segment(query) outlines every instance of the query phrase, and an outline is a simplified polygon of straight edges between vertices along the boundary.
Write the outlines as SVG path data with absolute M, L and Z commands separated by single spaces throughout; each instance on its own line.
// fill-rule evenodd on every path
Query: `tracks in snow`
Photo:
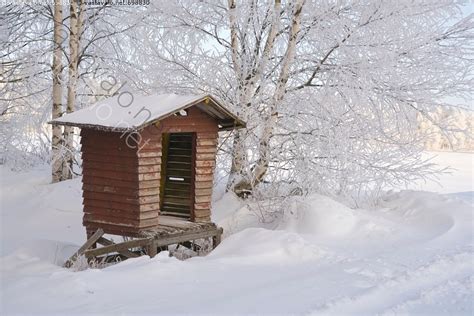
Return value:
M 442 257 L 426 265 L 424 265 L 413 270 L 409 270 L 378 285 L 367 289 L 356 296 L 338 298 L 318 307 L 308 314 L 320 315 L 373 314 L 389 313 L 401 307 L 404 303 L 419 300 L 422 294 L 434 288 L 442 287 L 450 281 L 457 280 L 462 280 L 471 279 L 474 274 L 474 264 L 473 266 L 474 254 L 471 252 L 465 252 L 455 255 Z

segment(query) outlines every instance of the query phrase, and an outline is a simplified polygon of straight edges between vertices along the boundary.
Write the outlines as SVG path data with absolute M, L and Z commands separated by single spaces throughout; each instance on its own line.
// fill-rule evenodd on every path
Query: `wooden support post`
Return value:
M 213 238 L 213 249 L 214 249 L 219 245 L 221 241 L 221 237 L 223 232 L 223 228 L 218 228 L 216 234 Z
M 77 252 L 74 254 L 65 262 L 64 267 L 69 268 L 71 267 L 73 263 L 76 259 L 87 251 L 91 246 L 95 244 L 100 237 L 104 234 L 103 230 L 99 228 L 86 242 L 83 246 L 79 248 Z
M 113 252 L 117 252 L 130 249 L 132 248 L 141 247 L 141 248 L 146 247 L 151 244 L 153 238 L 139 238 L 141 239 L 136 239 L 129 241 L 111 245 L 95 249 L 91 249 L 84 252 L 86 258 L 91 258 L 107 254 Z
M 156 256 L 157 252 L 157 246 L 155 242 L 153 242 L 148 246 L 147 247 L 147 254 L 151 257 L 149 258 L 154 258 L 152 257 Z
M 117 244 L 106 246 L 100 248 L 87 250 L 84 253 L 87 258 L 91 258 L 99 256 L 113 252 L 118 252 L 123 250 L 127 250 L 131 248 L 140 247 L 144 247 L 148 252 L 151 245 L 155 248 L 181 243 L 187 241 L 219 235 L 218 242 L 220 242 L 220 236 L 222 233 L 222 228 L 217 229 L 213 228 L 212 229 L 193 232 L 170 234 L 165 237 L 152 237 L 137 239 Z
M 88 240 L 93 236 L 95 232 L 94 230 L 86 229 L 86 236 L 87 240 Z M 93 249 L 97 248 L 97 243 L 94 243 L 88 248 Z

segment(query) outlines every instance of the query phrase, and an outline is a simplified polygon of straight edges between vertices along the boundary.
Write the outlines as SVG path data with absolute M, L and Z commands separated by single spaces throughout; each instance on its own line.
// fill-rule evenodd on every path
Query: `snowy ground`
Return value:
M 324 196 L 314 195 L 305 199 L 297 199 L 275 231 L 264 229 L 254 214 L 243 208 L 235 197 L 227 195 L 214 203 L 215 220 L 225 228 L 227 236 L 219 247 L 208 256 L 181 261 L 162 253 L 153 259 L 146 257 L 132 259 L 111 267 L 74 272 L 57 266 L 85 240 L 81 221 L 81 200 L 80 179 L 49 185 L 48 169 L 41 169 L 24 173 L 15 173 L 1 167 L 1 314 L 143 314 L 302 314 L 307 315 L 438 314 L 472 315 L 474 311 L 474 270 L 472 154 L 458 154 L 440 153 L 437 161 L 445 165 L 449 162 L 458 170 L 441 178 L 442 187 L 431 184 L 413 184 L 413 188 L 439 192 L 404 191 L 387 193 L 381 205 L 375 209 L 351 209 Z

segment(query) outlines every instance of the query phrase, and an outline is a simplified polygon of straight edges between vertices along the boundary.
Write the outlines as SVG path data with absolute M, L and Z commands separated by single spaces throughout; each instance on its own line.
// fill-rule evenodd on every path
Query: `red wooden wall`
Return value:
M 84 214 L 83 223 L 89 234 L 100 227 L 107 233 L 128 236 L 136 236 L 145 230 L 151 229 L 159 224 L 161 164 L 161 133 L 196 132 L 195 174 L 194 185 L 195 191 L 193 212 L 190 220 L 202 222 L 210 221 L 210 209 L 218 134 L 218 125 L 215 120 L 195 107 L 187 109 L 187 116 L 171 116 L 145 128 L 137 134 L 127 134 L 86 129 L 82 129 L 81 136 L 83 167 L 83 196 Z

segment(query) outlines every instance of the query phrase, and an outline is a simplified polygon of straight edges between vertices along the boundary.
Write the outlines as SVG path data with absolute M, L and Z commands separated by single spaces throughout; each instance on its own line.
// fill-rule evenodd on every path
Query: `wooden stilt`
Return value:
M 147 254 L 151 257 L 149 258 L 154 258 L 152 257 L 156 256 L 157 252 L 157 246 L 155 242 L 152 242 L 147 248 Z
M 223 228 L 219 228 L 217 231 L 216 235 L 214 236 L 213 237 L 213 249 L 214 249 L 219 245 L 221 241 L 221 237 L 223 232 Z
M 92 234 L 92 235 L 86 242 L 83 246 L 79 248 L 77 252 L 74 254 L 65 262 L 64 267 L 68 268 L 72 266 L 73 262 L 80 256 L 86 252 L 90 247 L 94 245 L 99 238 L 104 234 L 103 230 L 99 228 L 96 232 Z

